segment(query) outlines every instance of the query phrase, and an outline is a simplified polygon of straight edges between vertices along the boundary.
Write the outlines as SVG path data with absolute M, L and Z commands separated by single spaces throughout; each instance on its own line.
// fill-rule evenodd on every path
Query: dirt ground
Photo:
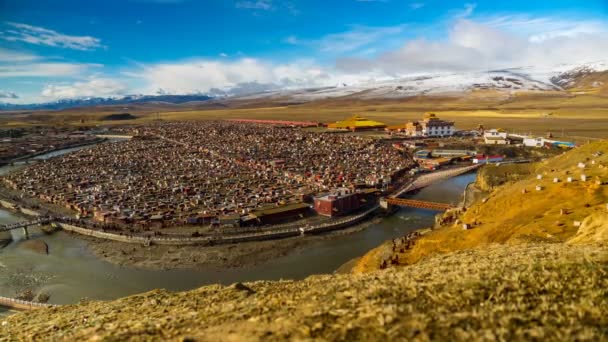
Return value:
M 88 237 L 81 237 L 87 240 L 90 248 L 95 255 L 109 262 L 119 265 L 125 265 L 148 269 L 194 269 L 211 266 L 221 268 L 250 266 L 270 260 L 304 248 L 308 248 L 317 243 L 329 239 L 337 239 L 346 234 L 350 234 L 362 230 L 377 221 L 381 218 L 371 218 L 371 219 L 353 227 L 325 234 L 276 240 L 254 242 L 214 246 L 144 246 L 97 239 Z

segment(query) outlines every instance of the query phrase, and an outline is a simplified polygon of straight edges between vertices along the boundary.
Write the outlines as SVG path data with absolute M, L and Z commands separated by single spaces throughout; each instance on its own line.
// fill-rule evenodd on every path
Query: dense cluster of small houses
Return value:
M 81 132 L 66 129 L 54 128 L 45 128 L 35 129 L 12 129 L 0 131 L 0 165 L 10 163 L 15 159 L 43 153 L 76 145 L 84 144 L 88 142 L 92 142 L 96 140 L 95 136 L 86 135 Z
M 236 220 L 258 210 L 305 202 L 317 194 L 327 193 L 337 188 L 383 187 L 414 164 L 412 159 L 395 149 L 388 143 L 345 134 L 313 133 L 296 128 L 218 121 L 208 122 L 185 122 L 157 123 L 133 128 L 134 139 L 125 142 L 107 143 L 39 163 L 2 177 L 4 185 L 47 202 L 58 204 L 79 212 L 81 216 L 93 216 L 96 220 L 110 224 L 169 225 L 212 223 L 221 220 Z

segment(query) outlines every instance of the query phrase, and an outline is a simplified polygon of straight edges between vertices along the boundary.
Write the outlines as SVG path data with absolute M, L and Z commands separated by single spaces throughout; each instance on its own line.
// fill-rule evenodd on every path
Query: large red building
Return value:
M 343 190 L 337 193 L 315 198 L 314 201 L 314 210 L 320 215 L 332 217 L 337 216 L 345 215 L 360 208 L 364 204 L 362 193 L 356 193 L 348 192 L 348 190 Z

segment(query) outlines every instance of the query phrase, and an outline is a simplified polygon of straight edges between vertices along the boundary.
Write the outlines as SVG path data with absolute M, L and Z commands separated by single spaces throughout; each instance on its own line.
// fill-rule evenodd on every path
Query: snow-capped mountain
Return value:
M 156 95 L 131 95 L 122 97 L 66 99 L 47 103 L 23 105 L 0 103 L 0 110 L 56 110 L 77 107 L 155 103 L 177 106 L 214 99 L 218 102 L 267 100 L 285 103 L 296 103 L 338 98 L 375 99 L 396 99 L 417 96 L 459 96 L 477 90 L 491 90 L 501 94 L 508 95 L 517 92 L 562 92 L 571 88 L 579 88 L 590 89 L 604 87 L 608 82 L 608 77 L 600 73 L 608 70 L 608 61 L 597 61 L 578 65 L 558 65 L 549 69 L 541 69 L 534 67 L 523 67 L 488 71 L 441 73 L 424 73 L 400 77 L 371 80 L 350 84 L 340 82 L 333 86 L 297 89 L 287 89 L 271 84 L 246 83 L 230 88 L 210 90 L 208 94 L 200 94 L 174 95 L 163 93 Z
M 575 85 L 581 77 L 589 74 L 608 70 L 608 62 L 600 61 L 578 65 L 559 65 L 554 68 L 545 70 L 532 67 L 525 67 L 479 72 L 439 73 L 429 73 L 377 81 L 369 81 L 351 85 L 341 84 L 331 87 L 291 90 L 282 90 L 248 95 L 239 97 L 239 99 L 247 100 L 261 98 L 285 98 L 298 102 L 305 102 L 326 99 L 346 97 L 355 97 L 359 99 L 381 99 L 402 98 L 414 96 L 453 95 L 459 95 L 475 90 L 494 90 L 508 94 L 521 91 L 563 91 Z M 595 82 L 598 87 L 602 84 Z
M 32 104 L 18 104 L 0 103 L 0 110 L 58 110 L 70 108 L 81 107 L 103 106 L 108 105 L 119 105 L 134 104 L 155 103 L 180 104 L 191 102 L 207 101 L 213 98 L 207 95 L 201 94 L 190 94 L 188 95 L 131 95 L 119 97 L 91 97 L 72 99 L 63 99 L 51 102 Z

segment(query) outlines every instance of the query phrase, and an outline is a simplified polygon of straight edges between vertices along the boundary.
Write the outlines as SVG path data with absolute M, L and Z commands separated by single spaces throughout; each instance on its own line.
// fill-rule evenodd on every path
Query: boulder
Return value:
M 49 253 L 48 245 L 43 241 L 41 240 L 27 240 L 18 245 L 20 246 L 18 247 L 25 249 L 41 254 L 46 255 Z
M 2 248 L 6 246 L 12 242 L 12 234 L 11 236 L 10 232 L 0 232 L 0 248 Z

